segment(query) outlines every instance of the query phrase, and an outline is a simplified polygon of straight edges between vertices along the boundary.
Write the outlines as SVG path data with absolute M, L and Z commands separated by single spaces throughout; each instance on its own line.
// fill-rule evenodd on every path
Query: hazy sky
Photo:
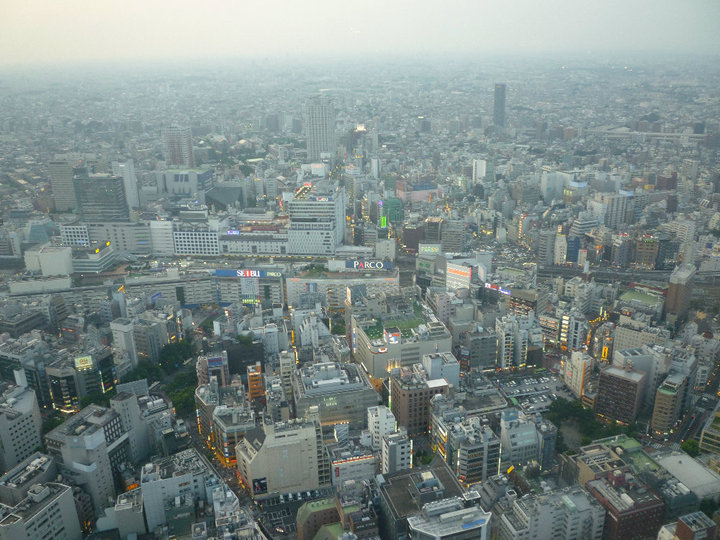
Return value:
M 0 65 L 96 60 L 225 57 L 275 58 L 355 54 L 379 57 L 431 52 L 478 54 L 500 52 L 670 52 L 720 53 L 720 0 L 321 0 L 0 0 Z

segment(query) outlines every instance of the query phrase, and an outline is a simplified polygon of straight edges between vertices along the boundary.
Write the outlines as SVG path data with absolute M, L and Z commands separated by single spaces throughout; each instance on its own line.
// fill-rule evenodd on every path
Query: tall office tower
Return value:
M 90 174 L 85 167 L 75 167 L 73 171 L 73 182 L 82 221 L 87 222 L 124 222 L 129 221 L 129 210 L 125 194 L 124 182 L 122 177 L 102 174 Z
M 554 262 L 554 252 L 556 232 L 551 229 L 541 230 L 540 232 L 537 245 L 538 251 L 538 257 L 537 261 L 539 265 L 543 267 L 552 266 Z
M 506 84 L 502 83 L 495 84 L 494 97 L 494 112 L 493 117 L 495 127 L 505 127 L 505 112 L 506 90 Z
M 611 365 L 600 372 L 599 384 L 595 411 L 607 418 L 627 423 L 635 421 L 643 402 L 644 383 L 647 375 L 643 372 L 629 368 L 623 369 Z
M 291 254 L 326 255 L 334 254 L 336 248 L 344 242 L 346 220 L 345 216 L 346 196 L 343 189 L 325 189 L 314 186 L 308 189 L 302 188 L 289 203 L 290 228 L 288 232 L 289 251 Z
M 189 127 L 185 128 L 177 126 L 172 126 L 163 129 L 163 137 L 165 161 L 168 167 L 176 166 L 187 168 L 194 168 L 195 164 L 193 151 L 191 130 Z
M 678 319 L 684 318 L 687 314 L 692 294 L 693 283 L 696 269 L 693 265 L 683 264 L 675 269 L 672 273 L 669 282 L 668 293 L 665 304 L 665 313 Z
M 322 153 L 328 153 L 333 154 L 335 149 L 335 111 L 332 102 L 326 96 L 321 95 L 312 97 L 307 101 L 305 109 L 306 117 L 307 149 L 307 157 L 308 161 L 316 161 L 320 159 Z
M 48 482 L 43 484 L 36 484 L 29 489 L 26 498 L 13 507 L 2 505 L 0 509 L 3 518 L 0 524 L 0 540 L 32 540 L 40 538 L 48 538 L 74 540 L 78 540 L 83 537 L 71 487 L 58 483 Z
M 73 180 L 73 168 L 71 163 L 67 161 L 54 161 L 49 164 L 49 171 L 51 187 L 55 204 L 56 211 L 61 212 L 74 209 L 77 205 Z
M 118 176 L 123 178 L 124 189 L 127 202 L 130 209 L 135 209 L 140 207 L 139 199 L 137 178 L 135 172 L 134 161 L 131 159 L 124 162 L 112 161 L 112 171 L 115 176 Z

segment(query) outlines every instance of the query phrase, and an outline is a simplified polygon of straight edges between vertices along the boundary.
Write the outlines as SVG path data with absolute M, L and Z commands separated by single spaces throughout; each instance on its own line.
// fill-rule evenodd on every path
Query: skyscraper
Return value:
M 172 126 L 163 129 L 163 134 L 164 152 L 166 163 L 169 167 L 176 166 L 187 168 L 195 168 L 191 132 L 190 127 L 184 128 L 177 126 Z
M 334 108 L 330 99 L 322 95 L 311 97 L 306 104 L 307 161 L 316 161 L 320 159 L 322 153 L 333 153 L 335 148 L 335 113 Z
M 667 297 L 665 303 L 665 313 L 677 319 L 682 319 L 687 315 L 692 294 L 693 285 L 696 269 L 693 265 L 688 264 L 684 264 L 675 268 L 670 277 Z
M 84 222 L 118 222 L 129 221 L 129 210 L 125 194 L 124 181 L 122 177 L 103 174 L 89 174 L 87 169 L 83 167 L 76 167 L 73 171 L 73 183 L 81 216 Z
M 126 198 L 128 205 L 132 210 L 140 207 L 137 180 L 134 165 L 134 161 L 131 159 L 124 162 L 112 161 L 112 171 L 115 176 L 119 176 L 123 178 L 124 187 Z
M 61 212 L 74 209 L 77 205 L 73 183 L 73 171 L 72 164 L 68 161 L 55 161 L 49 163 L 49 171 L 51 187 L 55 204 L 55 210 Z
M 505 127 L 505 111 L 506 89 L 506 84 L 502 83 L 495 84 L 494 97 L 494 112 L 493 119 L 495 127 Z

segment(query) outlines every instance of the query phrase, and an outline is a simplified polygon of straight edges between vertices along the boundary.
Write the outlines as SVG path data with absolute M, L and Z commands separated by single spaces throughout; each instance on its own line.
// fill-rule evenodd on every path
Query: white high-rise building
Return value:
M 334 154 L 335 148 L 335 111 L 332 102 L 325 96 L 321 95 L 312 97 L 307 101 L 305 110 L 306 114 L 307 156 L 308 161 L 311 162 L 320 160 L 323 154 Z
M 567 255 L 567 237 L 563 234 L 558 234 L 555 236 L 554 249 L 554 265 L 560 265 L 565 264 Z
M 321 190 L 314 186 L 307 189 L 302 188 L 289 203 L 290 226 L 288 233 L 288 252 L 292 254 L 313 255 L 331 255 L 335 253 L 335 249 L 343 243 L 345 235 L 346 207 L 346 195 L 343 189 L 333 190 L 329 189 Z
M 133 367 L 137 366 L 138 360 L 138 356 L 134 336 L 134 324 L 132 320 L 127 318 L 118 318 L 110 322 L 110 327 L 113 337 L 113 349 L 119 352 L 127 354 L 131 361 Z
M 472 173 L 472 180 L 475 182 L 480 181 L 484 179 L 486 175 L 487 162 L 483 159 L 474 159 L 472 163 L 473 170 Z
M 386 406 L 375 406 L 367 409 L 367 419 L 368 429 L 371 435 L 372 441 L 372 446 L 374 450 L 381 450 L 383 437 L 387 434 L 394 433 L 397 429 L 397 423 L 394 415 Z
M 582 398 L 586 381 L 589 381 L 590 376 L 592 369 L 592 358 L 586 353 L 578 351 L 573 351 L 570 358 L 564 360 L 562 373 L 563 379 L 575 396 Z
M 48 164 L 52 192 L 56 211 L 61 212 L 71 210 L 77 207 L 73 178 L 73 165 L 68 161 L 53 161 Z
M 140 207 L 137 178 L 135 172 L 134 161 L 130 159 L 124 162 L 112 161 L 112 170 L 114 175 L 122 177 L 125 191 L 126 200 L 130 209 L 136 209 Z
M 388 474 L 403 470 L 407 470 L 412 468 L 412 452 L 413 446 L 412 439 L 409 438 L 404 428 L 397 432 L 388 434 L 382 438 L 381 459 L 381 470 L 382 474 Z

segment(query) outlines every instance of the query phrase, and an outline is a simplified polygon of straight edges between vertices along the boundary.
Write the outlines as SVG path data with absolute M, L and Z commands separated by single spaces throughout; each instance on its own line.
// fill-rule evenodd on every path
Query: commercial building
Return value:
M 422 364 L 429 380 L 440 379 L 445 379 L 448 384 L 453 388 L 458 388 L 460 383 L 460 364 L 453 354 L 449 352 L 443 353 L 433 353 L 424 355 L 422 359 Z
M 496 83 L 494 91 L 494 97 L 493 120 L 494 125 L 499 128 L 504 128 L 506 124 L 505 113 L 506 96 L 507 86 L 505 83 Z
M 667 297 L 665 303 L 665 312 L 666 316 L 674 320 L 683 320 L 687 315 L 692 294 L 693 285 L 696 268 L 692 265 L 688 264 L 684 264 L 675 268 L 670 277 Z
M 308 99 L 305 106 L 306 123 L 305 127 L 307 138 L 307 158 L 308 162 L 317 161 L 325 157 L 333 158 L 335 151 L 335 112 L 334 107 L 331 101 L 327 96 L 321 95 L 317 95 Z
M 716 538 L 717 524 L 701 511 L 697 511 L 679 517 L 677 521 L 663 526 L 657 536 L 657 540 L 703 540 Z
M 47 538 L 69 540 L 81 540 L 83 536 L 72 493 L 72 488 L 63 484 L 51 482 L 40 484 L 35 484 L 28 490 L 27 497 L 14 506 L 0 505 L 0 540 L 33 540 Z
M 630 368 L 623 369 L 613 366 L 609 366 L 600 372 L 598 391 L 595 412 L 605 417 L 627 423 L 633 422 L 637 416 L 643 403 L 644 391 L 644 382 L 647 375 L 643 372 L 637 371 Z
M 557 436 L 557 427 L 539 415 L 532 417 L 513 409 L 501 411 L 500 432 L 500 439 L 502 447 L 501 459 L 503 464 L 514 465 L 522 465 L 536 460 L 542 469 L 547 469 L 553 465 L 555 447 Z
M 260 497 L 272 493 L 285 493 L 312 490 L 331 484 L 329 459 L 323 443 L 321 426 L 316 408 L 310 411 L 309 419 L 301 419 L 278 423 L 266 423 L 246 433 L 236 449 L 238 471 L 242 480 L 251 490 L 253 497 Z
M 43 484 L 57 479 L 57 465 L 50 456 L 36 452 L 22 461 L 17 465 L 6 472 L 0 479 L 0 502 L 11 507 L 19 503 L 26 497 L 28 492 L 31 487 L 37 484 Z
M 45 442 L 48 452 L 58 463 L 60 472 L 90 495 L 96 512 L 102 511 L 115 496 L 114 472 L 119 470 L 120 466 L 131 461 L 131 452 L 128 433 L 123 431 L 120 417 L 115 411 L 91 404 L 67 420 L 61 425 L 45 435 Z
M 662 524 L 664 505 L 662 500 L 644 484 L 629 474 L 616 470 L 609 474 L 607 478 L 593 480 L 587 483 L 587 489 L 606 511 L 604 539 L 609 540 L 624 540 L 630 538 L 643 538 L 656 536 Z
M 391 371 L 390 384 L 390 407 L 399 425 L 406 429 L 410 437 L 420 436 L 428 431 L 430 419 L 430 400 L 437 394 L 447 395 L 450 387 L 445 379 L 428 380 L 427 376 L 420 364 L 416 364 L 413 369 L 405 367 L 401 368 L 395 368 Z
M 459 337 L 460 349 L 458 354 L 460 363 L 463 370 L 482 370 L 495 368 L 497 361 L 498 338 L 493 329 L 472 324 L 469 330 L 461 333 Z
M 514 493 L 509 497 L 507 506 L 498 519 L 498 540 L 525 540 L 531 538 L 562 540 L 582 539 L 587 540 L 601 540 L 603 536 L 605 512 L 602 506 L 582 487 L 574 486 L 562 490 L 530 495 L 520 498 Z
M 720 403 L 718 403 L 714 410 L 707 420 L 702 430 L 700 441 L 700 451 L 712 453 L 720 456 Z
M 86 168 L 77 167 L 73 169 L 73 183 L 82 222 L 129 222 L 129 209 L 125 194 L 123 178 L 117 176 L 102 174 L 90 174 Z
M 336 248 L 342 244 L 345 237 L 346 198 L 345 191 L 336 187 L 315 185 L 307 189 L 301 188 L 288 204 L 289 223 L 288 238 L 288 253 L 298 255 L 335 255 Z
M 382 439 L 381 456 L 381 471 L 384 475 L 412 468 L 413 448 L 412 440 L 408 437 L 404 427 L 398 431 L 385 434 Z
M 297 417 L 303 417 L 311 407 L 318 407 L 321 425 L 328 426 L 349 422 L 350 429 L 361 429 L 365 426 L 366 412 L 368 408 L 379 404 L 380 398 L 359 366 L 355 364 L 325 362 L 305 366 L 295 371 L 292 377 L 293 393 Z
M 394 473 L 381 475 L 377 479 L 379 495 L 379 514 L 381 526 L 380 537 L 389 540 L 398 540 L 409 537 L 409 528 L 408 519 L 421 513 L 422 509 L 425 504 L 446 499 L 450 499 L 463 496 L 464 491 L 447 465 L 441 458 L 436 457 L 428 466 L 400 471 Z
M 3 471 L 7 471 L 35 452 L 41 445 L 42 420 L 38 403 L 35 393 L 32 389 L 21 386 L 7 388 L 0 397 L 0 444 L 2 448 L 0 455 L 0 467 Z
M 55 205 L 55 210 L 59 212 L 65 212 L 76 208 L 77 204 L 73 180 L 73 166 L 71 162 L 67 161 L 53 161 L 48 164 L 51 188 Z
M 652 431 L 661 436 L 666 436 L 670 434 L 683 413 L 683 406 L 685 399 L 685 394 L 688 390 L 688 384 L 687 377 L 681 373 L 674 371 L 667 375 L 665 379 L 658 388 L 655 395 L 655 401 L 651 423 Z
M 382 445 L 382 439 L 387 434 L 393 433 L 397 431 L 397 422 L 392 412 L 386 406 L 380 405 L 367 408 L 367 427 L 372 439 L 372 448 L 375 450 L 380 450 Z
M 408 518 L 408 526 L 411 538 L 421 540 L 487 540 L 490 528 L 491 513 L 484 511 L 477 501 L 462 497 L 455 497 L 426 503 L 419 514 Z
M 140 486 L 148 531 L 153 532 L 159 527 L 172 521 L 172 507 L 167 506 L 169 501 L 176 501 L 178 497 L 189 501 L 192 513 L 197 502 L 212 503 L 212 490 L 220 485 L 221 481 L 215 474 L 207 463 L 197 451 L 192 448 L 164 458 L 160 458 L 144 465 L 141 469 Z
M 163 129 L 162 133 L 165 159 L 167 165 L 191 168 L 195 166 L 192 142 L 192 134 L 190 127 L 171 126 Z
M 570 358 L 564 358 L 562 362 L 562 376 L 565 383 L 573 394 L 580 399 L 582 399 L 586 383 L 589 382 L 593 363 L 591 357 L 584 352 L 572 351 Z

